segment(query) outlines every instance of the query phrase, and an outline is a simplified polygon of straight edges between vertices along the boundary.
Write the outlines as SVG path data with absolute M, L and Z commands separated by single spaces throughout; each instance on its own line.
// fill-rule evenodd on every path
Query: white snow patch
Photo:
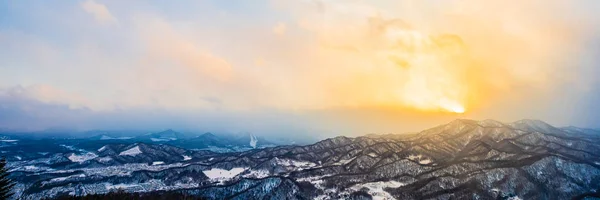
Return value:
M 351 159 L 344 159 L 340 160 L 337 162 L 333 163 L 333 165 L 343 165 L 347 164 L 353 160 L 355 159 L 353 158 L 349 158 Z
M 151 164 L 154 165 L 162 165 L 165 163 L 162 161 L 155 161 Z
M 311 162 L 301 161 L 292 160 L 288 159 L 280 159 L 276 157 L 275 160 L 276 164 L 280 166 L 284 166 L 288 167 L 289 166 L 293 166 L 301 168 L 311 168 L 316 166 L 316 164 Z
M 64 177 L 60 177 L 51 179 L 50 182 L 57 182 L 62 181 L 73 178 L 83 178 L 87 176 L 84 174 L 79 174 L 77 175 L 72 175 Z
M 420 164 L 429 164 L 433 162 L 434 161 L 428 158 L 423 157 L 425 156 L 418 154 L 420 155 L 410 155 L 407 157 L 408 159 L 419 163 Z
M 102 157 L 98 158 L 99 163 L 100 162 L 104 162 L 102 163 L 107 162 L 108 162 L 112 160 L 112 158 L 110 157 Z
M 350 188 L 353 189 L 351 190 L 358 191 L 362 189 L 362 188 L 366 188 L 368 189 L 368 193 L 373 197 L 373 200 L 387 200 L 396 199 L 383 189 L 388 188 L 397 188 L 405 185 L 406 184 L 395 181 L 389 181 L 385 182 L 381 181 L 379 182 L 373 182 L 361 184 L 358 184 Z
M 16 142 L 19 140 L 0 140 L 0 142 Z
M 39 169 L 39 167 L 32 165 L 28 165 L 30 166 L 24 166 L 24 169 L 27 170 L 35 170 Z
M 140 187 L 140 185 L 136 184 L 121 184 L 113 185 L 109 183 L 106 183 L 105 186 L 106 190 L 121 189 L 125 189 L 135 187 Z
M 208 170 L 204 170 L 203 172 L 206 176 L 212 180 L 227 180 L 232 178 L 243 172 L 246 169 L 242 168 L 234 168 L 230 170 L 226 170 L 217 168 L 215 168 Z
M 369 153 L 368 155 L 372 157 L 377 157 L 379 156 L 375 153 Z
M 432 163 L 432 160 L 430 159 L 422 159 L 424 160 L 420 160 L 419 163 L 422 164 L 428 164 Z
M 97 150 L 99 152 L 101 152 L 107 149 L 107 145 L 106 145 L 102 147 Z
M 16 159 L 21 160 L 22 160 L 22 157 L 18 156 L 14 156 Z
M 250 140 L 251 138 L 250 142 L 250 146 L 254 148 L 256 148 L 256 147 L 258 140 L 256 137 L 257 136 L 251 135 L 250 136 Z
M 77 162 L 81 163 L 95 158 L 98 157 L 96 154 L 89 152 L 82 155 L 77 155 L 74 153 L 73 153 L 67 158 L 73 162 Z
M 134 156 L 142 153 L 142 152 L 139 147 L 140 146 L 136 146 L 132 148 L 127 150 L 120 153 L 119 155 L 123 156 L 125 155 L 130 156 Z
M 193 159 L 192 158 L 192 157 L 185 155 L 183 155 L 183 160 L 185 161 Z

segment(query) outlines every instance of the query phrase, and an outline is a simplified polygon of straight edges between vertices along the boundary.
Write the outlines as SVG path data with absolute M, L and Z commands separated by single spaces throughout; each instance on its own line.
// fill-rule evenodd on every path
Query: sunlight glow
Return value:
M 402 48 L 389 51 L 389 56 L 394 58 L 396 62 L 405 63 L 407 66 L 396 72 L 399 73 L 406 73 L 408 77 L 404 83 L 400 95 L 403 101 L 404 106 L 416 108 L 425 111 L 431 111 L 442 110 L 457 113 L 465 113 L 465 108 L 461 102 L 467 92 L 467 83 L 464 77 L 464 72 L 468 66 L 465 61 L 464 55 L 467 53 L 462 50 L 463 43 L 461 37 L 450 35 L 444 35 L 440 36 L 423 33 L 415 30 L 408 30 L 396 27 L 392 27 L 387 30 L 388 40 L 387 42 L 391 44 L 402 44 Z
M 465 111 L 464 107 L 460 106 L 457 106 L 455 107 L 448 108 L 450 109 L 450 111 L 457 113 L 464 113 Z

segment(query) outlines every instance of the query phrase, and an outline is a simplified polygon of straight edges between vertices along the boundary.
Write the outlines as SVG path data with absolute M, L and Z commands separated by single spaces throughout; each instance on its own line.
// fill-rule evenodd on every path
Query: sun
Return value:
M 455 113 L 459 113 L 460 114 L 465 112 L 465 108 L 461 106 L 455 106 L 448 109 L 450 110 L 450 111 Z
M 460 114 L 465 112 L 466 110 L 462 103 L 457 102 L 459 101 L 454 101 L 447 99 L 441 99 L 439 102 L 439 107 L 447 111 Z

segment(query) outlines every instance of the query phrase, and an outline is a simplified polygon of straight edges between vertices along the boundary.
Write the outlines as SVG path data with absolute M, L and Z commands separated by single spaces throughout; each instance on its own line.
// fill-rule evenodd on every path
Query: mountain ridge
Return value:
M 99 156 L 82 162 L 72 161 L 67 157 L 72 154 L 57 154 L 53 159 L 40 161 L 24 161 L 15 172 L 23 176 L 18 178 L 24 199 L 58 195 L 58 191 L 82 195 L 90 192 L 105 193 L 118 186 L 129 192 L 138 192 L 158 190 L 173 190 L 211 199 L 287 198 L 292 199 L 354 199 L 367 198 L 410 199 L 556 199 L 583 198 L 587 196 L 600 195 L 600 152 L 600 137 L 571 128 L 567 129 L 557 128 L 539 121 L 521 120 L 511 123 L 503 123 L 493 120 L 478 121 L 460 119 L 409 135 L 396 135 L 351 137 L 341 136 L 330 138 L 308 145 L 293 145 L 270 147 L 237 152 L 221 153 L 183 149 L 165 144 L 117 144 L 92 152 Z M 34 166 L 38 167 L 33 174 L 28 164 L 49 162 Z M 112 156 L 114 162 L 100 163 L 106 156 Z M 101 152 L 111 150 L 110 155 Z M 98 173 L 111 168 L 110 172 Z

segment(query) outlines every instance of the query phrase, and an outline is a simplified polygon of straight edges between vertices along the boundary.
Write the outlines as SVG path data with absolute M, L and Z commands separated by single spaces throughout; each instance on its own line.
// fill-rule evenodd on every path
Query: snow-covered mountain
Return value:
M 512 123 L 504 123 L 492 120 L 477 121 L 461 119 L 413 134 L 385 135 L 372 135 L 355 138 L 339 136 L 303 146 L 282 146 L 254 149 L 242 152 L 217 153 L 210 151 L 194 150 L 163 144 L 107 144 L 93 151 L 79 150 L 75 153 L 58 153 L 39 158 L 11 162 L 12 176 L 18 181 L 19 197 L 25 199 L 36 199 L 64 194 L 79 195 L 107 192 L 116 189 L 123 189 L 129 192 L 143 192 L 161 190 L 174 190 L 209 199 L 567 199 L 600 196 L 600 137 L 593 130 L 570 127 L 557 128 L 538 120 L 523 120 Z M 216 143 L 217 138 L 205 134 L 202 138 Z M 253 135 L 247 143 L 250 147 Z

